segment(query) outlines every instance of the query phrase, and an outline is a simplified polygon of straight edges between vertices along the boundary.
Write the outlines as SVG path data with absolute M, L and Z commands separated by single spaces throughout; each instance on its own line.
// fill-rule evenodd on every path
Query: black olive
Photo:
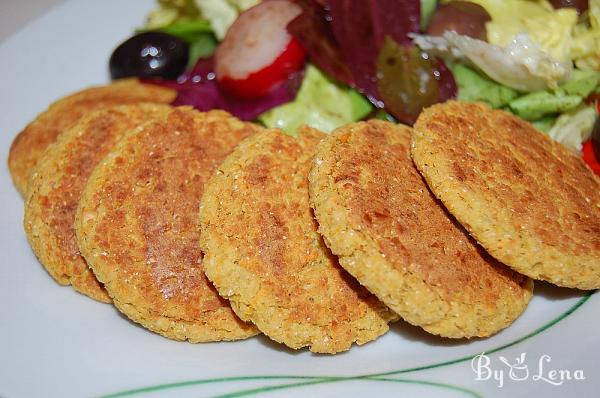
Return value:
M 111 78 L 115 79 L 127 77 L 161 77 L 167 79 L 175 79 L 185 70 L 189 56 L 189 47 L 187 43 L 174 36 L 160 32 L 145 32 L 131 37 L 116 48 L 110 57 L 109 66 Z

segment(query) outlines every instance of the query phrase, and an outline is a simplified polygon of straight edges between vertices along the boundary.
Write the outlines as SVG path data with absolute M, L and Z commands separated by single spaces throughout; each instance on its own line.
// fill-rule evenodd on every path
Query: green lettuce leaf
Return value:
M 539 91 L 521 97 L 513 101 L 509 105 L 511 111 L 520 117 L 526 120 L 534 120 L 539 119 L 549 114 L 556 113 L 561 113 L 569 111 L 575 108 L 581 104 L 582 98 L 576 95 L 569 95 L 563 91 L 550 92 L 544 91 Z
M 551 114 L 568 112 L 578 107 L 588 95 L 594 91 L 599 81 L 599 73 L 592 71 L 584 71 L 575 69 L 572 73 L 571 78 L 557 89 L 552 91 L 536 91 L 518 98 L 510 102 L 509 105 L 511 111 L 526 120 L 535 120 Z
M 594 71 L 574 69 L 570 79 L 560 87 L 569 95 L 577 95 L 582 97 L 586 97 L 595 89 L 599 82 L 600 78 L 600 74 Z
M 530 122 L 538 129 L 538 130 L 546 133 L 554 126 L 557 118 L 555 115 L 549 115 L 539 119 Z
M 294 101 L 275 108 L 259 116 L 259 120 L 268 127 L 281 129 L 290 134 L 295 135 L 298 127 L 305 124 L 323 131 L 328 132 L 342 125 L 362 119 L 372 111 L 372 106 L 363 96 L 356 91 L 348 87 L 336 84 L 315 67 L 309 64 L 301 87 Z
M 469 102 L 477 101 L 486 103 L 495 108 L 499 108 L 505 106 L 512 100 L 516 98 L 520 95 L 517 91 L 502 85 L 494 81 L 474 70 L 462 64 L 456 64 L 450 67 L 456 81 L 458 88 L 458 99 L 462 101 Z
M 199 19 L 195 20 L 183 21 L 177 21 L 165 26 L 158 28 L 152 30 L 160 31 L 175 36 L 183 40 L 192 43 L 199 35 L 212 34 L 212 29 L 210 24 L 207 20 Z
M 422 31 L 426 30 L 429 24 L 431 17 L 437 6 L 437 0 L 420 0 L 421 4 L 421 15 L 420 26 Z
M 213 54 L 218 44 L 216 38 L 211 34 L 202 34 L 204 35 L 199 35 L 190 43 L 189 50 L 189 55 L 188 68 L 192 68 L 197 62 L 199 58 L 207 58 Z

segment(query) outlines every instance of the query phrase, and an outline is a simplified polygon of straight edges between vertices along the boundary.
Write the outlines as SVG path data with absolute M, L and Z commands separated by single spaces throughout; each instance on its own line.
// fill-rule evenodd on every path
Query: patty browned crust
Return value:
M 444 208 L 431 193 L 410 159 L 410 129 L 404 126 L 373 120 L 349 125 L 337 129 L 319 144 L 310 174 L 310 198 L 319 226 L 327 244 L 340 259 L 340 264 L 381 300 L 408 322 L 421 327 L 431 333 L 453 338 L 488 336 L 509 325 L 523 312 L 532 296 L 532 281 L 511 270 L 485 253 L 459 224 L 448 215 Z
M 201 245 L 205 255 L 205 272 L 223 297 L 229 299 L 234 310 L 242 319 L 252 321 L 261 331 L 272 339 L 295 349 L 307 346 L 312 352 L 333 353 L 349 349 L 353 342 L 362 344 L 375 339 L 388 330 L 388 322 L 397 317 L 345 272 L 326 248 L 319 234 L 309 205 L 308 188 L 308 169 L 317 144 L 324 134 L 315 130 L 304 129 L 297 138 L 275 130 L 265 131 L 246 140 L 224 161 L 206 187 L 200 209 Z
M 116 307 L 133 320 L 151 330 L 173 339 L 196 342 L 243 339 L 258 333 L 256 328 L 239 320 L 226 301 L 219 296 L 204 274 L 202 256 L 199 245 L 200 232 L 197 226 L 198 206 L 206 182 L 213 171 L 241 140 L 261 130 L 259 126 L 239 121 L 221 110 L 202 113 L 183 106 L 170 112 L 165 117 L 148 122 L 127 134 L 116 147 L 95 169 L 87 182 L 76 216 L 76 235 L 81 252 L 99 280 L 104 284 Z
M 172 109 L 169 105 L 155 104 L 137 104 L 113 107 L 98 111 L 87 113 L 72 127 L 60 134 L 56 142 L 50 145 L 41 157 L 35 170 L 30 177 L 28 194 L 25 204 L 24 227 L 31 246 L 39 260 L 58 283 L 65 285 L 71 284 L 74 289 L 99 301 L 110 302 L 110 298 L 103 287 L 97 280 L 81 255 L 76 241 L 74 223 L 76 209 L 83 189 L 92 170 L 108 153 L 125 133 L 152 118 L 166 115 Z
M 171 89 L 148 84 L 142 84 L 136 79 L 124 79 L 105 86 L 89 88 L 60 99 L 52 104 L 15 137 L 10 149 L 8 163 L 14 184 L 22 196 L 26 196 L 29 175 L 46 148 L 55 141 L 58 135 L 67 128 L 72 126 L 82 116 L 88 112 L 117 105 L 143 102 L 164 103 L 170 103 L 175 99 L 176 91 Z
M 432 191 L 471 234 L 493 256 L 520 273 L 561 286 L 584 289 L 600 289 L 600 179 L 585 164 L 581 158 L 537 130 L 530 124 L 507 112 L 492 109 L 483 104 L 448 102 L 425 109 L 415 125 L 412 142 L 412 155 L 415 163 L 427 181 Z

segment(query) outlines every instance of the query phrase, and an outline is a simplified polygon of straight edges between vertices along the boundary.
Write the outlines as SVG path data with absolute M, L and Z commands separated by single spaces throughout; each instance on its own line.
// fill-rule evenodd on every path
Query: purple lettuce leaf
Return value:
M 288 24 L 287 28 L 288 32 L 300 42 L 307 52 L 314 63 L 320 67 L 328 76 L 339 82 L 351 85 L 355 83 L 351 72 L 346 63 L 341 49 L 333 35 L 329 21 L 329 16 L 324 8 L 315 0 L 297 0 L 297 3 L 303 8 L 303 12 Z
M 288 25 L 288 31 L 304 45 L 312 62 L 335 79 L 348 84 L 366 95 L 373 104 L 386 110 L 405 123 L 413 123 L 423 107 L 455 97 L 457 92 L 456 84 L 451 73 L 441 60 L 421 58 L 421 53 L 415 52 L 408 34 L 418 32 L 420 28 L 420 2 L 412 0 L 327 0 L 318 2 L 314 0 L 295 0 L 303 9 L 303 13 Z M 387 63 L 387 59 L 393 59 L 393 66 Z
M 423 107 L 455 97 L 457 92 L 457 87 L 451 72 L 441 60 L 425 58 L 415 51 L 408 34 L 419 31 L 420 15 L 420 2 L 409 0 L 295 0 L 304 11 L 288 25 L 288 30 L 305 48 L 312 62 L 335 80 L 350 85 L 366 95 L 373 104 L 388 111 L 401 121 L 411 124 L 415 120 Z M 303 78 L 303 72 L 295 74 L 286 81 L 278 85 L 265 97 L 254 100 L 246 100 L 231 96 L 221 90 L 215 79 L 213 59 L 200 59 L 192 70 L 183 75 L 175 82 L 162 81 L 158 83 L 178 90 L 174 105 L 191 105 L 200 110 L 223 109 L 244 120 L 252 120 L 266 111 L 294 99 Z
M 411 44 L 407 34 L 413 32 L 418 32 L 420 27 L 420 2 L 412 0 L 329 0 L 327 4 L 334 36 L 339 44 L 347 64 L 352 72 L 356 87 L 372 100 L 378 99 L 377 84 L 377 70 L 376 63 L 386 37 L 390 37 L 399 44 Z
M 438 102 L 444 102 L 448 100 L 452 99 L 456 97 L 458 92 L 458 88 L 456 82 L 452 73 L 441 58 L 436 58 L 436 67 L 437 73 L 434 72 L 438 81 L 440 85 Z
M 221 90 L 216 80 L 212 58 L 200 59 L 192 69 L 181 76 L 175 81 L 159 80 L 148 80 L 148 82 L 172 88 L 179 92 L 172 105 L 189 105 L 201 111 L 208 111 L 214 109 L 222 109 L 243 120 L 254 120 L 259 115 L 275 107 L 294 100 L 301 83 L 303 76 L 302 72 L 293 74 L 286 81 L 279 84 L 275 87 L 264 97 L 250 100 L 242 99 L 231 96 Z

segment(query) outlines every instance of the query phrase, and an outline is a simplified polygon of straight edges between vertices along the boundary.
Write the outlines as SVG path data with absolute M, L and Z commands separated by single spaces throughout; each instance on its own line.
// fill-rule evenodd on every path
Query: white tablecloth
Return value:
M 0 0 L 0 43 L 12 34 L 31 21 L 65 0 Z

